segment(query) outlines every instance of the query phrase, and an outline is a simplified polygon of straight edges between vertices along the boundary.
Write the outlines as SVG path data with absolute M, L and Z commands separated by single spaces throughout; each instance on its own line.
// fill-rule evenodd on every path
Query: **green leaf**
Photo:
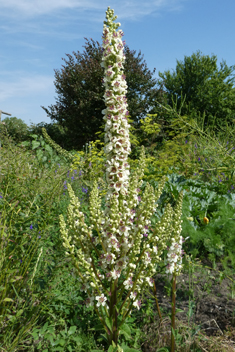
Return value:
M 83 341 L 83 339 L 79 336 L 73 336 L 73 341 L 74 341 L 81 344 Z
M 17 312 L 16 317 L 18 317 L 23 314 L 24 310 L 22 309 L 21 309 Z
M 77 328 L 76 326 L 71 326 L 68 332 L 68 335 L 70 335 L 74 334 Z
M 62 347 L 63 345 L 64 347 L 65 341 L 64 339 L 60 339 L 59 342 L 59 343 Z
M 11 302 L 15 302 L 10 298 L 6 298 L 2 301 Z
M 34 140 L 33 142 L 32 140 L 32 150 L 33 150 L 39 147 L 40 146 L 40 142 Z
M 131 336 L 131 332 L 130 327 L 126 324 L 124 323 L 120 329 L 120 333 L 124 334 L 125 338 L 129 339 L 133 338 Z
M 39 138 L 38 137 L 38 135 L 34 134 L 29 135 L 35 139 Z
M 129 346 L 121 346 L 123 350 L 123 352 L 140 352 L 142 351 L 132 348 L 127 347 Z
M 178 313 L 184 312 L 184 311 L 178 308 L 177 307 L 175 311 L 176 315 Z
M 108 328 L 112 331 L 112 320 L 107 317 L 105 318 L 105 322 Z
M 23 146 L 29 146 L 30 144 L 30 142 L 29 141 L 25 141 L 20 144 Z
M 39 150 L 36 150 L 36 153 L 38 160 L 41 160 L 43 156 L 43 151 L 41 149 L 37 149 Z
M 34 332 L 30 334 L 33 336 L 34 340 L 38 340 L 38 336 L 37 332 Z
M 48 153 L 49 152 L 50 155 L 54 154 L 53 153 L 53 149 L 47 144 L 45 145 L 45 149 Z
M 43 327 L 41 333 L 44 333 L 46 330 L 48 326 L 48 322 L 46 322 Z

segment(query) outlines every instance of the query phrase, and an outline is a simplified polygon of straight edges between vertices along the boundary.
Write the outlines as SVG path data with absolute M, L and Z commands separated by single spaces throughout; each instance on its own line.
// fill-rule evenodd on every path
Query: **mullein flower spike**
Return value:
M 129 126 L 127 118 L 129 114 L 126 96 L 127 86 L 123 69 L 123 65 L 125 58 L 123 50 L 124 46 L 122 40 L 123 32 L 117 28 L 121 25 L 115 22 L 114 10 L 107 8 L 103 31 L 103 49 L 102 66 L 104 70 L 104 76 L 103 83 L 105 88 L 104 99 L 107 108 L 103 110 L 105 125 L 105 136 L 106 172 L 107 190 L 105 208 L 101 208 L 101 199 L 97 183 L 95 182 L 89 198 L 90 204 L 90 212 L 89 225 L 87 224 L 85 215 L 80 211 L 80 204 L 69 183 L 67 185 L 70 198 L 70 204 L 68 208 L 68 219 L 66 224 L 62 215 L 60 215 L 60 229 L 67 255 L 71 257 L 76 268 L 81 284 L 81 289 L 87 293 L 87 305 L 93 306 L 104 323 L 104 315 L 109 316 L 116 325 L 117 323 L 116 314 L 122 315 L 124 320 L 130 313 L 133 306 L 140 310 L 141 302 L 140 296 L 144 288 L 153 285 L 152 277 L 156 271 L 156 264 L 161 260 L 160 256 L 170 240 L 173 233 L 175 243 L 181 244 L 179 235 L 181 230 L 180 224 L 182 196 L 179 201 L 177 210 L 174 216 L 172 206 L 167 205 L 163 217 L 157 224 L 154 231 L 150 230 L 151 218 L 157 207 L 157 201 L 161 194 L 165 180 L 159 183 L 158 190 L 154 191 L 153 187 L 147 184 L 143 193 L 140 198 L 141 188 L 145 162 L 144 149 L 142 149 L 138 168 L 131 176 L 129 171 L 128 156 L 131 150 L 129 134 Z M 113 334 L 106 325 L 110 339 L 117 342 L 118 327 L 113 329 Z M 181 263 L 177 258 L 177 265 L 173 270 L 180 271 Z M 172 250 L 178 253 L 176 248 Z

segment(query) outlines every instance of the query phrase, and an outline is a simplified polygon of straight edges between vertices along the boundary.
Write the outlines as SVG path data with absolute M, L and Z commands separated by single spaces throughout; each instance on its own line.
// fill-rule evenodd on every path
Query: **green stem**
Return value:
M 174 334 L 175 330 L 175 319 L 176 301 L 176 275 L 174 272 L 172 280 L 172 305 L 171 322 L 171 352 L 174 352 L 175 350 L 175 338 Z
M 116 304 L 117 304 L 117 282 L 118 280 L 116 279 L 113 284 L 112 291 L 112 301 L 111 299 L 112 305 L 111 309 L 112 315 L 112 336 L 113 334 L 112 339 L 115 343 L 117 346 L 118 340 L 118 335 L 119 331 L 118 331 L 117 314 L 118 316 Z
M 105 328 L 107 334 L 107 338 L 109 341 L 110 343 L 110 331 L 105 322 L 105 318 L 102 311 L 102 307 L 101 309 L 101 313 L 100 315 L 99 311 L 95 305 L 94 304 L 94 308 L 100 320 L 100 321 L 104 327 L 104 330 Z

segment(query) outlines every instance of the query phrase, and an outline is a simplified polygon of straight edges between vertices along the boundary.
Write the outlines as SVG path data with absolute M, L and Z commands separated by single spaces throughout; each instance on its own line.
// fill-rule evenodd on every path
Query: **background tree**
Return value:
M 35 134 L 43 137 L 42 128 L 45 128 L 47 133 L 54 142 L 58 144 L 63 148 L 67 148 L 71 149 L 71 142 L 69 138 L 67 136 L 67 128 L 63 128 L 59 123 L 49 123 L 41 122 L 37 124 L 31 124 L 30 126 L 30 130 L 31 134 Z
M 215 126 L 219 127 L 223 126 L 227 123 L 232 124 L 235 117 L 235 98 L 234 77 L 233 73 L 235 66 L 227 66 L 226 62 L 222 61 L 219 68 L 217 65 L 217 56 L 213 55 L 212 56 L 204 55 L 199 51 L 189 56 L 185 56 L 183 61 L 177 61 L 176 70 L 171 73 L 169 70 L 163 73 L 159 72 L 160 79 L 158 81 L 159 87 L 165 92 L 167 100 L 167 104 L 173 107 L 175 103 L 178 109 L 183 103 L 180 114 L 193 117 L 205 115 L 204 125 L 211 125 L 215 116 Z M 184 98 L 185 100 L 183 105 Z
M 14 142 L 18 143 L 27 139 L 29 132 L 29 128 L 27 124 L 22 120 L 16 117 L 7 117 L 2 120 L 2 124 L 3 123 L 6 130 L 7 134 L 12 138 Z
M 64 63 L 61 70 L 55 70 L 55 86 L 57 95 L 56 104 L 48 106 L 48 108 L 42 107 L 53 121 L 57 121 L 62 127 L 67 129 L 67 137 L 70 141 L 70 145 L 66 146 L 69 149 L 81 149 L 86 142 L 97 139 L 97 132 L 103 130 L 103 117 L 102 110 L 106 107 L 103 101 L 104 89 L 102 85 L 103 69 L 100 65 L 102 56 L 102 48 L 98 41 L 90 40 L 85 38 L 86 42 L 83 53 L 73 51 L 73 55 L 66 54 L 67 58 L 63 58 Z M 140 52 L 136 56 L 136 51 L 130 50 L 128 46 L 125 46 L 126 61 L 124 66 L 125 70 L 126 79 L 128 86 L 128 92 L 127 96 L 130 115 L 134 127 L 138 127 L 140 121 L 147 113 L 151 111 L 158 94 L 158 90 L 156 87 L 157 81 L 154 77 L 155 69 L 151 72 L 147 67 L 147 65 Z

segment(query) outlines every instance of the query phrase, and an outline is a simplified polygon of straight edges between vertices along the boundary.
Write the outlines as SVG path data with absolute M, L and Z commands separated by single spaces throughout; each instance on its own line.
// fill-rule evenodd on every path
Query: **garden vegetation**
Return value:
M 122 64 L 125 58 L 121 39 L 122 35 L 112 11 L 108 8 L 104 27 L 102 59 L 105 74 L 104 91 L 105 140 L 94 139 L 78 150 L 65 150 L 51 139 L 45 129 L 39 134 L 31 132 L 27 139 L 19 141 L 20 135 L 9 136 L 7 124 L 0 124 L 1 149 L 0 154 L 0 351 L 8 352 L 107 351 L 159 351 L 234 351 L 234 315 L 230 317 L 226 328 L 219 329 L 220 335 L 208 336 L 202 326 L 194 321 L 194 274 L 206 272 L 208 284 L 214 269 L 217 273 L 221 284 L 226 278 L 230 283 L 230 299 L 234 300 L 235 280 L 234 270 L 235 258 L 235 239 L 234 212 L 235 202 L 234 185 L 235 157 L 234 128 L 231 123 L 218 126 L 204 123 L 206 116 L 181 114 L 177 106 L 168 104 L 160 106 L 171 118 L 167 124 L 168 138 L 163 138 L 167 128 L 157 119 L 158 113 L 153 111 L 139 121 L 138 133 L 131 135 L 127 108 L 126 87 Z M 180 298 L 177 294 L 177 283 L 182 274 L 186 279 L 184 290 L 188 298 L 188 321 L 181 320 L 177 308 Z M 169 301 L 170 311 L 160 305 L 158 287 L 162 282 Z M 145 144 L 145 150 L 140 145 Z

